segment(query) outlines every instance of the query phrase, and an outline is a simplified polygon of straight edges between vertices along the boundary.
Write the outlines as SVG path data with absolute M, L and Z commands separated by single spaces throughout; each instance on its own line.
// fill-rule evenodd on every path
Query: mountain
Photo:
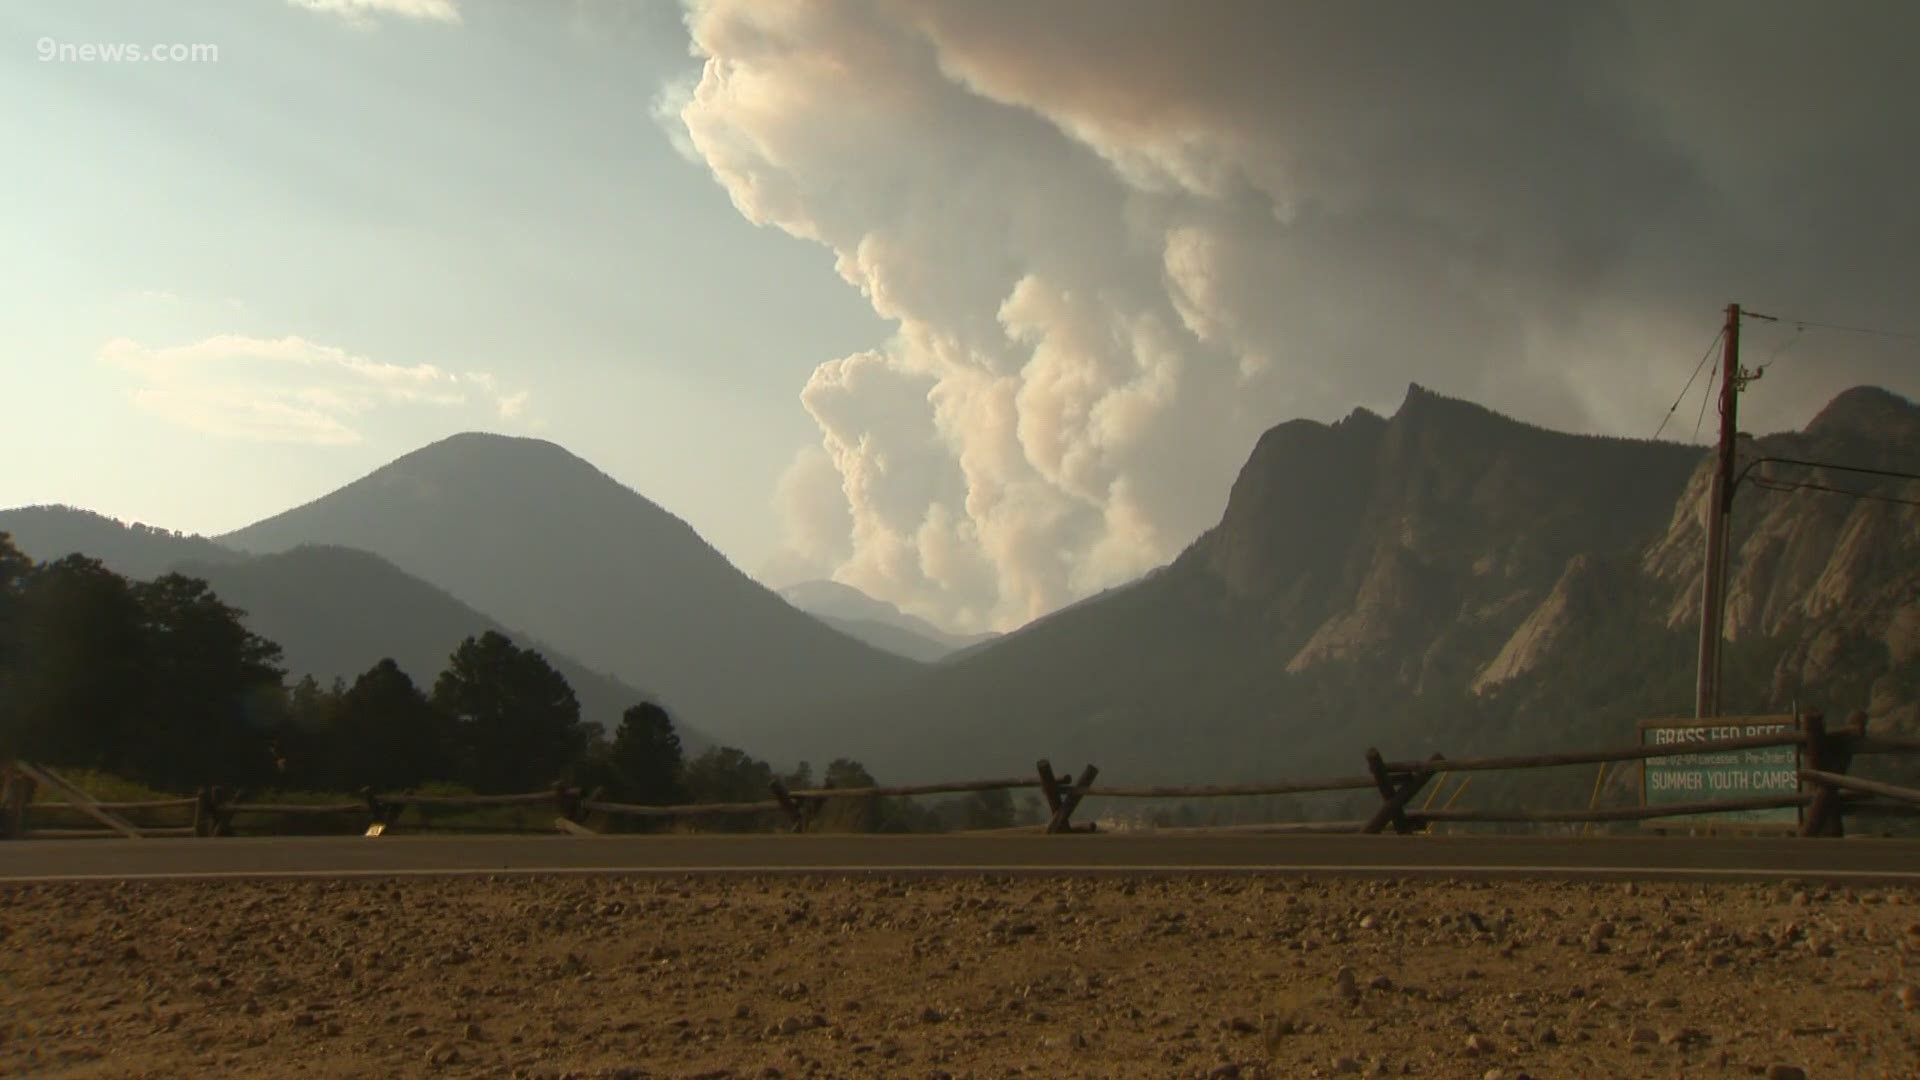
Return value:
M 1168 566 L 1138 583 L 1062 611 L 884 692 L 813 718 L 836 745 L 856 745 L 875 772 L 904 778 L 999 774 L 1046 755 L 1059 765 L 1093 761 L 1116 781 L 1223 781 L 1353 770 L 1368 744 L 1400 757 L 1632 742 L 1636 718 L 1691 713 L 1700 544 L 1697 510 L 1711 456 L 1694 447 L 1551 432 L 1415 386 L 1392 418 L 1360 410 L 1336 424 L 1288 421 L 1263 435 L 1236 481 L 1221 520 Z M 1800 702 L 1843 716 L 1853 706 L 1872 707 L 1877 723 L 1911 726 L 1920 677 L 1916 509 L 1811 491 L 1769 492 L 1750 481 L 1737 498 L 1725 699 L 1729 711 L 1783 711 Z M 1839 398 L 1802 431 L 1755 440 L 1745 452 L 1920 469 L 1920 411 L 1885 391 L 1854 390 Z
M 247 628 L 283 646 L 283 665 L 293 677 L 310 674 L 325 684 L 338 677 L 348 682 L 390 656 L 424 689 L 429 689 L 462 639 L 494 630 L 541 652 L 575 690 L 585 719 L 612 727 L 625 709 L 650 697 L 646 692 L 590 668 L 501 623 L 372 554 L 345 548 L 304 547 L 271 556 L 249 556 L 201 538 L 140 525 L 127 525 L 88 511 L 59 507 L 36 507 L 0 511 L 0 532 L 10 532 L 23 552 L 40 562 L 79 552 L 98 559 L 120 574 L 143 580 L 175 571 L 206 580 L 220 599 L 244 611 Z M 675 720 L 689 746 L 707 745 L 711 740 Z
M 493 630 L 540 652 L 574 689 L 584 719 L 613 729 L 625 709 L 649 699 L 649 694 L 581 663 L 499 623 L 431 585 L 366 552 L 340 547 L 302 546 L 288 552 L 210 564 L 182 563 L 178 571 L 205 580 L 224 601 L 245 611 L 249 628 L 284 647 L 286 668 L 294 675 L 311 674 L 324 683 L 338 677 L 350 682 L 385 657 L 392 657 L 422 690 L 429 690 L 461 640 Z M 710 740 L 676 720 L 684 742 L 699 748 Z
M 165 573 L 178 563 L 189 561 L 212 564 L 241 560 L 245 556 L 201 536 L 184 534 L 139 523 L 128 524 L 82 509 L 63 506 L 33 506 L 0 511 L 0 531 L 10 532 L 18 548 L 37 561 L 50 561 L 72 553 L 84 553 L 105 563 L 108 567 L 129 578 L 147 580 Z
M 219 539 L 237 549 L 268 554 L 314 543 L 367 550 L 597 669 L 657 690 L 667 708 L 721 739 L 779 760 L 803 741 L 790 725 L 801 708 L 811 702 L 851 697 L 900 681 L 918 665 L 854 640 L 796 609 L 740 572 L 682 521 L 556 445 L 531 439 L 465 433 L 417 450 L 322 498 Z
M 996 634 L 961 635 L 943 631 L 926 620 L 907 613 L 892 604 L 869 596 L 857 588 L 828 580 L 812 580 L 779 589 L 779 595 L 789 603 L 847 635 L 894 654 L 925 663 L 936 662 L 952 654 L 994 639 Z
M 1801 431 L 1766 436 L 1743 445 L 1742 460 L 1758 462 L 1735 493 L 1726 624 L 1729 641 L 1773 660 L 1767 680 L 1771 699 L 1780 702 L 1812 688 L 1865 711 L 1876 726 L 1905 731 L 1920 729 L 1920 505 L 1920 483 L 1840 469 L 1807 467 L 1769 459 L 1835 463 L 1889 472 L 1920 473 L 1920 407 L 1877 388 L 1856 388 L 1838 396 Z M 1655 588 L 1667 626 L 1697 626 L 1704 520 L 1697 511 L 1711 479 L 1705 464 L 1695 473 L 1663 536 L 1646 551 L 1640 567 Z M 1850 499 L 1805 484 L 1876 497 Z

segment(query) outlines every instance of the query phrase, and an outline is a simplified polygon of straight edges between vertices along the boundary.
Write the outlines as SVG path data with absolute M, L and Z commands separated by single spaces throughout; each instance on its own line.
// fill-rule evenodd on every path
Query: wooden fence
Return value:
M 1371 748 L 1365 755 L 1366 772 L 1347 776 L 1266 783 L 1196 786 L 1095 786 L 1100 770 L 1089 764 L 1077 775 L 1057 775 L 1047 760 L 1037 762 L 1034 776 L 915 785 L 789 790 L 776 779 L 766 801 L 660 806 L 620 803 L 565 785 L 527 794 L 443 795 L 361 793 L 359 801 L 309 805 L 249 801 L 210 787 L 192 798 L 112 803 L 97 801 L 46 767 L 23 762 L 0 763 L 0 834 L 10 838 L 230 836 L 237 816 L 345 820 L 377 837 L 392 828 L 404 812 L 472 811 L 506 807 L 552 808 L 554 829 L 570 835 L 599 835 L 590 821 L 641 820 L 691 822 L 763 817 L 779 821 L 792 833 L 815 829 L 828 802 L 1037 789 L 1046 803 L 1046 833 L 1089 832 L 1092 825 L 1074 825 L 1071 818 L 1086 799 L 1200 799 L 1372 790 L 1381 803 L 1366 820 L 1297 822 L 1247 827 L 1276 832 L 1416 833 L 1445 822 L 1586 823 L 1636 821 L 1797 807 L 1800 836 L 1843 836 L 1846 816 L 1869 813 L 1920 816 L 1920 790 L 1847 775 L 1856 756 L 1920 753 L 1920 740 L 1869 736 L 1862 719 L 1831 733 L 1819 715 L 1803 716 L 1798 731 L 1580 752 L 1452 759 L 1437 755 L 1422 761 L 1388 761 Z M 1513 810 L 1412 807 L 1414 798 L 1442 775 L 1643 761 L 1671 756 L 1794 747 L 1800 758 L 1798 793 L 1622 807 Z M 134 826 L 126 816 L 172 812 L 189 819 L 177 826 Z M 47 813 L 90 818 L 94 828 L 45 827 L 32 820 Z M 32 796 L 39 786 L 60 792 L 68 801 L 35 803 Z

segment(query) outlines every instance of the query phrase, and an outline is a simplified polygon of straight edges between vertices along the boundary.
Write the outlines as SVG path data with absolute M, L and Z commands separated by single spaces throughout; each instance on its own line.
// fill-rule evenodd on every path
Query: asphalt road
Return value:
M 1880 839 L 1764 839 L 1487 837 L 1305 836 L 1191 833 L 1052 836 L 1020 834 L 898 836 L 784 835 L 565 838 L 557 836 L 446 836 L 0 841 L 0 882 L 37 880 L 256 877 L 336 877 L 529 873 L 826 873 L 845 874 L 1234 872 L 1612 879 L 1762 880 L 1789 877 L 1842 881 L 1920 884 L 1920 841 Z

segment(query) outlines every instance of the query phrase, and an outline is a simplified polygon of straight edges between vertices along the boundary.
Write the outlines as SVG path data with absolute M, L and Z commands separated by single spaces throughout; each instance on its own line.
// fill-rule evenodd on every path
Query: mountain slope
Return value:
M 1442 749 L 1457 754 L 1521 745 L 1563 745 L 1583 720 L 1566 709 L 1576 699 L 1609 741 L 1631 739 L 1631 718 L 1686 710 L 1685 638 L 1655 617 L 1661 606 L 1638 563 L 1673 519 L 1703 456 L 1699 448 L 1551 432 L 1415 387 L 1393 418 L 1360 411 L 1336 424 L 1289 421 L 1262 437 L 1233 487 L 1223 518 L 1169 566 L 1134 585 L 1062 612 L 918 677 L 910 685 L 838 710 L 845 722 L 819 752 L 853 746 L 888 776 L 1005 771 L 1045 754 L 1057 763 L 1093 760 L 1117 780 L 1226 780 L 1351 769 L 1370 742 L 1406 756 Z M 1608 699 L 1627 715 L 1602 714 Z
M 1920 626 L 1920 505 L 1920 482 L 1760 459 L 1785 458 L 1920 474 L 1920 406 L 1877 388 L 1855 388 L 1836 398 L 1801 431 L 1771 435 L 1743 443 L 1742 460 L 1756 463 L 1735 494 L 1726 624 L 1728 640 L 1772 661 L 1769 696 L 1779 702 L 1810 692 L 1866 710 L 1875 725 L 1909 731 L 1920 726 L 1920 655 L 1916 655 L 1913 627 Z M 1698 511 L 1711 478 L 1705 464 L 1695 473 L 1664 534 L 1648 547 L 1641 563 L 1669 627 L 1697 626 L 1704 523 Z M 1809 483 L 1880 498 L 1853 498 L 1793 485 Z
M 648 699 L 646 692 L 590 669 L 570 657 L 514 631 L 372 554 L 347 548 L 308 546 L 282 553 L 217 564 L 182 564 L 178 572 L 205 579 L 222 599 L 246 612 L 248 628 L 282 645 L 290 675 L 311 674 L 324 683 L 338 677 L 350 682 L 385 657 L 392 657 L 423 690 L 429 690 L 461 640 L 493 630 L 540 652 L 574 689 L 583 719 L 613 729 L 625 709 Z M 707 740 L 678 722 L 684 740 L 697 745 Z
M 305 544 L 341 545 L 370 551 L 594 667 L 657 689 L 667 707 L 717 736 L 778 759 L 798 743 L 787 732 L 798 707 L 812 701 L 855 695 L 906 677 L 917 665 L 846 637 L 792 607 L 733 567 L 683 522 L 556 445 L 536 440 L 467 433 L 418 450 L 319 500 L 220 538 L 239 549 L 268 554 Z
M 873 598 L 856 588 L 828 580 L 812 580 L 779 589 L 780 597 L 845 634 L 882 650 L 927 664 L 993 639 L 995 634 L 962 635 L 946 632 L 923 619 L 900 610 L 892 604 Z
M 59 506 L 0 511 L 0 532 L 13 532 L 22 551 L 41 562 L 77 553 L 97 558 L 118 573 L 141 580 L 175 571 L 206 580 L 222 600 L 244 611 L 247 628 L 283 646 L 283 663 L 293 679 L 310 674 L 323 683 L 339 678 L 349 681 L 390 656 L 424 689 L 429 689 L 462 639 L 494 630 L 542 653 L 576 691 L 585 720 L 612 727 L 625 709 L 650 697 L 646 692 L 594 670 L 480 612 L 372 554 L 344 548 L 303 547 L 280 555 L 250 557 L 207 540 L 143 526 L 128 526 L 92 512 Z M 697 746 L 711 741 L 675 719 L 687 743 Z
M 10 532 L 18 548 L 37 561 L 50 561 L 72 553 L 85 553 L 128 578 L 146 580 L 165 573 L 183 560 L 211 564 L 240 560 L 245 556 L 201 536 L 182 534 L 143 524 L 128 524 L 82 509 L 63 506 L 33 506 L 0 511 L 0 531 Z

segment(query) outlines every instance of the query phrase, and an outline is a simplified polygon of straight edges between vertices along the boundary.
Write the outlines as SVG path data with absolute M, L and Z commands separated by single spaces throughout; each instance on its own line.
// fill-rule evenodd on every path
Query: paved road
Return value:
M 1876 839 L 1817 840 L 1777 839 L 1393 837 L 1220 834 L 1055 836 L 980 834 L 925 836 L 492 837 L 446 836 L 104 840 L 0 842 L 0 881 L 264 876 L 305 877 L 535 873 L 823 872 L 828 873 L 1174 873 L 1202 871 L 1599 878 L 1762 879 L 1794 877 L 1920 885 L 1920 841 Z

